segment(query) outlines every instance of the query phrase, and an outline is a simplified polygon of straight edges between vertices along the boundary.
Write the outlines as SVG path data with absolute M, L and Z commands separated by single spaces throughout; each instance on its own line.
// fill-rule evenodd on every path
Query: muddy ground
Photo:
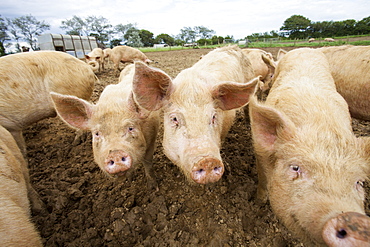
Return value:
M 222 155 L 226 168 L 223 178 L 215 184 L 206 186 L 189 183 L 179 169 L 168 160 L 163 153 L 161 143 L 162 132 L 160 133 L 154 159 L 154 169 L 159 188 L 158 192 L 147 189 L 143 167 L 139 168 L 131 182 L 122 179 L 114 180 L 103 174 L 93 160 L 90 134 L 86 134 L 82 141 L 74 142 L 75 132 L 57 118 L 43 120 L 27 128 L 24 133 L 26 138 L 31 178 L 33 184 L 47 206 L 48 213 L 44 215 L 34 215 L 33 219 L 43 239 L 45 246 L 87 247 L 92 246 L 274 246 L 304 246 L 285 229 L 273 214 L 269 205 L 260 205 L 254 197 L 257 185 L 257 176 L 251 140 L 250 128 L 246 125 L 243 114 L 239 113 L 234 125 L 228 135 L 222 149 Z M 201 55 L 208 53 L 210 49 L 191 49 L 187 50 L 146 53 L 155 62 L 151 65 L 166 71 L 172 78 L 176 76 L 180 71 L 193 65 Z M 117 82 L 118 76 L 110 69 L 98 75 L 100 82 L 96 87 L 92 100 L 96 101 L 100 93 L 106 85 Z M 369 122 L 354 120 L 353 124 L 356 135 L 369 135 L 370 127 Z M 265 48 L 276 56 L 278 48 Z M 368 215 L 370 211 L 368 202 L 366 208 Z

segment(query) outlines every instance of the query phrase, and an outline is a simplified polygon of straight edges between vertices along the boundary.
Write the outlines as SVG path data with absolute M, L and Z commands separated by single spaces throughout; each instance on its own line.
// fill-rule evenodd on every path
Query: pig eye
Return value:
M 130 126 L 129 128 L 128 126 L 128 131 L 131 132 L 134 130 L 134 127 Z
M 356 182 L 356 188 L 357 190 L 362 191 L 364 187 L 364 181 L 360 180 Z
M 301 174 L 301 170 L 300 166 L 296 165 L 290 165 L 290 169 L 291 173 L 290 173 L 289 177 L 294 180 L 299 178 Z
M 95 137 L 100 137 L 100 134 L 97 130 L 94 134 Z
M 172 126 L 178 127 L 177 126 L 179 125 L 179 121 L 177 117 L 174 115 L 170 115 L 170 119 Z
M 297 172 L 301 171 L 300 170 L 300 167 L 297 165 L 291 165 L 290 167 L 292 171 Z
M 213 114 L 211 121 L 211 124 L 216 124 L 217 120 L 217 118 L 216 114 Z

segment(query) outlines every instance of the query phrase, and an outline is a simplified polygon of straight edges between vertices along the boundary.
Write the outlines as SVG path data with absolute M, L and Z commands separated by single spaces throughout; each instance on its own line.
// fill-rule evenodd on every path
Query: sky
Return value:
M 154 37 L 162 33 L 174 36 L 179 34 L 181 29 L 188 27 L 203 26 L 215 31 L 215 35 L 222 36 L 232 35 L 236 39 L 241 39 L 254 33 L 262 33 L 280 29 L 286 19 L 294 15 L 301 15 L 314 22 L 321 21 L 339 21 L 349 19 L 354 19 L 358 21 L 370 15 L 370 0 L 364 0 L 285 0 L 281 1 L 267 0 L 149 0 L 61 0 L 54 1 L 45 0 L 0 0 L 0 17 L 14 18 L 31 14 L 39 21 L 44 21 L 51 25 L 51 29 L 45 32 L 64 34 L 65 30 L 60 29 L 61 21 L 71 19 L 74 15 L 84 18 L 90 16 L 105 17 L 112 25 L 134 23 L 138 29 L 144 29 L 153 33 Z

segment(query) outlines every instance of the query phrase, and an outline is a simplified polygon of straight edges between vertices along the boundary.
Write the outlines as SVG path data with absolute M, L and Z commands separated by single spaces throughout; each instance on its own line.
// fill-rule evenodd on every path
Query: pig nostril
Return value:
M 342 239 L 346 237 L 347 233 L 346 230 L 342 229 L 337 232 L 337 237 Z
M 214 170 L 214 172 L 218 173 L 222 172 L 222 167 L 215 167 Z
M 123 156 L 121 160 L 124 162 L 126 161 L 126 158 L 124 157 Z
M 109 165 L 113 166 L 114 165 L 114 161 L 112 159 L 109 163 Z

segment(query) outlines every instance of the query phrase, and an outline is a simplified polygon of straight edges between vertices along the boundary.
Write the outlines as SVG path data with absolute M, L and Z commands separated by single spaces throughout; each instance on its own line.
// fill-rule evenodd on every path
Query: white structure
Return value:
M 93 49 L 98 47 L 98 45 L 95 37 L 88 36 L 70 35 L 52 34 L 43 34 L 38 37 L 38 42 L 41 50 L 49 50 L 62 51 L 72 55 L 80 59 L 85 58 L 85 54 L 87 54 L 93 50 Z
M 168 45 L 166 44 L 154 44 L 153 47 L 155 48 L 159 48 L 168 47 Z

